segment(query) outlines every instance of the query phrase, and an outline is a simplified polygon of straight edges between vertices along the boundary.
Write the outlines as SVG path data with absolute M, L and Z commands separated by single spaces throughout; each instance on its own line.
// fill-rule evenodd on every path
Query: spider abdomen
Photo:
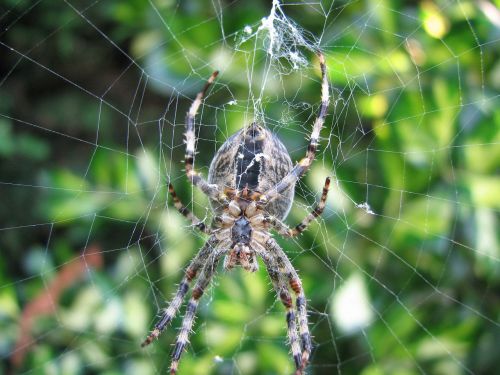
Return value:
M 251 191 L 264 192 L 277 184 L 292 170 L 292 162 L 286 148 L 277 137 L 262 125 L 254 123 L 229 137 L 216 154 L 210 166 L 208 180 L 210 184 L 215 184 L 221 187 L 240 190 L 247 188 Z M 281 219 L 285 218 L 288 213 L 292 203 L 294 194 L 293 186 L 267 205 L 266 210 L 271 214 Z M 217 210 L 217 202 L 212 202 L 213 207 Z

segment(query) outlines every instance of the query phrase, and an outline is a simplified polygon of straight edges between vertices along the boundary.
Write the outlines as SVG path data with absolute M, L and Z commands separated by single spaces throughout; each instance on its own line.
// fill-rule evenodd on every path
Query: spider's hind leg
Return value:
M 202 90 L 198 93 L 189 110 L 186 116 L 186 121 L 185 142 L 186 146 L 185 163 L 185 168 L 187 177 L 191 183 L 197 187 L 212 200 L 219 200 L 221 193 L 216 185 L 208 183 L 194 168 L 194 164 L 196 136 L 195 134 L 194 127 L 195 118 L 206 92 L 217 76 L 219 71 L 215 71 L 210 77 Z
M 282 193 L 293 186 L 308 170 L 314 161 L 319 144 L 320 132 L 324 124 L 330 99 L 329 88 L 326 65 L 324 56 L 320 53 L 318 55 L 320 66 L 322 79 L 321 88 L 321 104 L 310 135 L 310 140 L 305 157 L 304 156 L 281 181 L 262 195 L 259 201 L 260 205 L 265 205 L 272 200 L 276 199 Z

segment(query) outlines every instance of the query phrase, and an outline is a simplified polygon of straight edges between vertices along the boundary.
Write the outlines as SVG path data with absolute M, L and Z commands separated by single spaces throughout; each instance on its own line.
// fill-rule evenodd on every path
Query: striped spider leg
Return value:
M 220 242 L 215 235 L 211 235 L 204 245 L 186 269 L 184 276 L 178 287 L 177 291 L 158 321 L 150 334 L 140 346 L 144 347 L 148 345 L 162 333 L 168 324 L 172 321 L 180 307 L 188 291 L 191 281 L 195 280 L 199 270 L 206 262 L 206 260 L 211 252 L 220 244 Z
M 286 312 L 287 332 L 288 339 L 296 369 L 296 371 L 303 371 L 301 349 L 297 329 L 297 325 L 295 313 L 293 309 L 292 297 L 291 297 L 288 285 L 282 272 L 274 256 L 266 251 L 265 247 L 254 241 L 253 245 L 257 250 L 258 255 L 261 257 L 266 267 L 267 272 L 270 278 L 277 296 L 285 308 Z
M 293 237 L 303 232 L 314 219 L 321 215 L 325 207 L 331 178 L 327 177 L 325 181 L 321 198 L 311 213 L 304 218 L 295 228 L 291 229 L 279 219 L 265 212 L 256 215 L 250 219 L 255 231 L 252 246 L 263 260 L 276 292 L 287 312 L 286 317 L 289 341 L 296 368 L 296 375 L 301 375 L 306 367 L 312 350 L 312 345 L 308 325 L 306 301 L 299 276 L 288 258 L 276 241 L 269 235 L 267 226 L 274 228 L 282 235 L 286 237 Z M 296 296 L 295 312 L 292 308 L 292 301 L 288 288 L 290 287 Z M 301 346 L 298 342 L 296 322 L 298 318 Z M 258 203 L 254 202 L 249 210 L 254 210 Z
M 219 233 L 211 236 L 189 265 L 185 272 L 185 275 L 179 286 L 177 291 L 158 321 L 150 334 L 140 346 L 144 347 L 148 345 L 161 334 L 177 313 L 188 291 L 191 281 L 196 280 L 196 283 L 192 290 L 192 295 L 186 307 L 186 312 L 183 318 L 181 327 L 171 356 L 172 358 L 170 369 L 170 374 L 176 374 L 180 358 L 188 342 L 188 336 L 191 331 L 196 311 L 199 301 L 210 282 L 217 269 L 218 264 L 222 255 L 226 252 L 230 245 L 230 241 L 217 239 Z M 227 236 L 227 233 L 221 233 L 220 237 Z M 199 275 L 198 272 L 202 269 Z
M 327 177 L 324 184 L 321 199 L 311 212 L 297 225 L 292 229 L 291 229 L 284 223 L 280 220 L 274 216 L 269 215 L 265 215 L 265 220 L 281 235 L 285 237 L 294 237 L 300 234 L 307 229 L 310 223 L 322 214 L 326 206 L 326 201 L 328 194 L 330 183 L 330 179 L 331 178 Z
M 183 318 L 182 325 L 175 344 L 172 354 L 172 359 L 170 369 L 170 374 L 175 375 L 177 372 L 179 360 L 188 342 L 189 335 L 191 332 L 197 308 L 199 301 L 215 273 L 221 257 L 227 250 L 229 246 L 228 242 L 224 240 L 224 246 L 220 246 L 214 251 L 210 253 L 204 261 L 205 265 L 192 291 L 192 296 L 189 301 L 186 308 L 186 312 Z
M 310 142 L 305 157 L 297 164 L 293 168 L 280 182 L 266 192 L 260 197 L 259 204 L 264 205 L 281 195 L 285 191 L 291 188 L 302 177 L 312 164 L 315 158 L 317 149 L 319 142 L 320 132 L 324 124 L 330 99 L 329 92 L 329 86 L 324 56 L 320 53 L 318 54 L 322 76 L 321 97 L 321 104 L 319 113 L 314 123 L 310 138 Z
M 269 238 L 266 242 L 265 247 L 267 251 L 269 251 L 276 260 L 277 265 L 279 266 L 287 280 L 290 287 L 296 296 L 295 305 L 299 326 L 299 330 L 302 347 L 302 356 L 296 371 L 296 375 L 302 375 L 304 370 L 307 366 L 312 349 L 312 343 L 311 336 L 309 331 L 307 314 L 306 299 L 299 276 L 288 258 L 282 249 L 273 238 Z
M 210 233 L 210 229 L 206 226 L 204 222 L 200 219 L 184 205 L 178 197 L 176 192 L 172 184 L 170 182 L 169 187 L 169 192 L 171 196 L 174 203 L 174 207 L 184 216 L 190 221 L 192 225 L 202 232 L 205 233 Z
M 287 312 L 286 316 L 288 335 L 296 368 L 295 375 L 302 375 L 308 363 L 312 348 L 311 336 L 309 331 L 307 313 L 306 300 L 301 281 L 296 271 L 287 256 L 275 240 L 270 235 L 265 228 L 267 224 L 258 214 L 254 220 L 254 225 L 255 229 L 252 244 L 252 246 L 263 260 L 265 264 L 278 296 L 285 307 Z M 292 302 L 288 287 L 295 293 L 295 311 L 292 307 Z M 300 345 L 297 333 L 297 319 L 299 324 L 298 329 L 300 336 Z
M 198 187 L 201 191 L 211 199 L 216 201 L 223 200 L 223 194 L 216 184 L 211 184 L 204 179 L 198 172 L 194 170 L 194 159 L 196 151 L 195 148 L 196 138 L 194 128 L 194 124 L 196 115 L 204 97 L 208 89 L 214 81 L 219 72 L 215 70 L 212 74 L 201 91 L 197 95 L 186 115 L 186 121 L 185 142 L 186 146 L 185 161 L 185 169 L 187 178 L 193 185 Z

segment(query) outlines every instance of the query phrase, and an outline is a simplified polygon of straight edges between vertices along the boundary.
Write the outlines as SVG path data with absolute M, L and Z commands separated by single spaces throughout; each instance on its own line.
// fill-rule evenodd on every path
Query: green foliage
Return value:
M 166 374 L 169 355 L 181 318 L 177 317 L 158 342 L 143 350 L 138 347 L 180 279 L 182 270 L 206 238 L 192 230 L 168 200 L 166 182 L 173 182 L 182 200 L 202 218 L 211 216 L 206 198 L 188 184 L 183 174 L 183 117 L 201 83 L 216 67 L 223 71 L 200 116 L 197 166 L 205 175 L 215 149 L 253 116 L 249 90 L 259 94 L 269 62 L 263 49 L 251 60 L 255 45 L 249 42 L 236 46 L 246 26 L 258 24 L 269 12 L 269 2 L 214 3 L 133 0 L 66 5 L 52 2 L 37 3 L 35 13 L 16 1 L 6 1 L 8 32 L 1 33 L 0 90 L 0 250 L 0 356 L 12 360 L 28 304 L 48 291 L 67 265 L 80 261 L 91 246 L 97 246 L 103 265 L 84 264 L 83 276 L 63 287 L 55 313 L 39 314 L 29 331 L 36 344 L 28 349 L 17 372 L 65 374 Z M 296 202 L 287 220 L 291 225 L 301 220 L 316 201 L 326 174 L 336 177 L 323 218 L 296 241 L 278 239 L 302 277 L 309 304 L 310 325 L 316 346 L 310 373 L 315 374 L 428 374 L 495 373 L 499 340 L 500 294 L 498 215 L 500 208 L 500 107 L 499 103 L 500 75 L 498 29 L 475 2 L 387 1 L 321 2 L 329 17 L 313 6 L 284 6 L 286 14 L 322 41 L 334 97 L 317 162 L 297 187 Z M 179 365 L 182 374 L 288 374 L 294 371 L 286 340 L 284 308 L 276 301 L 263 265 L 257 274 L 221 273 L 203 298 L 189 348 Z M 296 72 L 279 59 L 271 68 L 261 102 L 269 127 L 279 135 L 296 161 L 303 155 L 309 128 L 319 99 L 318 68 Z M 345 294 L 349 303 L 369 306 L 368 321 L 352 329 L 343 328 L 337 303 L 342 287 L 355 292 Z M 12 362 L 0 364 L 0 372 L 14 369 Z

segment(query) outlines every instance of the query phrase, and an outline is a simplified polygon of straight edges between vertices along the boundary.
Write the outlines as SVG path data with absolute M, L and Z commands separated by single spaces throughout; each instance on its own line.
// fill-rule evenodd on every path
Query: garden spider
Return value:
M 318 115 L 314 123 L 306 156 L 294 167 L 285 147 L 278 138 L 261 124 L 254 123 L 231 136 L 220 148 L 211 163 L 207 182 L 193 167 L 195 148 L 194 120 L 205 93 L 219 72 L 213 73 L 192 104 L 187 114 L 185 138 L 186 147 L 185 162 L 186 174 L 191 183 L 208 196 L 215 214 L 210 228 L 185 207 L 177 196 L 171 183 L 169 188 L 175 207 L 201 231 L 209 235 L 207 241 L 189 265 L 175 295 L 150 334 L 143 343 L 143 348 L 158 337 L 177 313 L 188 291 L 190 282 L 196 280 L 173 351 L 170 373 L 176 374 L 179 360 L 188 340 L 199 300 L 214 274 L 221 257 L 225 255 L 224 268 L 230 269 L 237 265 L 252 273 L 258 269 L 257 256 L 261 257 L 277 294 L 285 308 L 288 336 L 297 375 L 301 375 L 307 365 L 312 348 L 307 316 L 306 301 L 299 277 L 287 256 L 270 234 L 272 228 L 284 237 L 293 237 L 304 231 L 310 222 L 323 212 L 326 202 L 330 180 L 326 178 L 320 202 L 293 230 L 281 221 L 287 216 L 293 201 L 295 184 L 311 165 L 314 160 L 319 141 L 320 131 L 324 123 L 329 102 L 329 88 L 324 57 L 318 54 L 322 77 L 321 104 Z M 289 288 L 293 291 L 296 297 L 294 309 Z

